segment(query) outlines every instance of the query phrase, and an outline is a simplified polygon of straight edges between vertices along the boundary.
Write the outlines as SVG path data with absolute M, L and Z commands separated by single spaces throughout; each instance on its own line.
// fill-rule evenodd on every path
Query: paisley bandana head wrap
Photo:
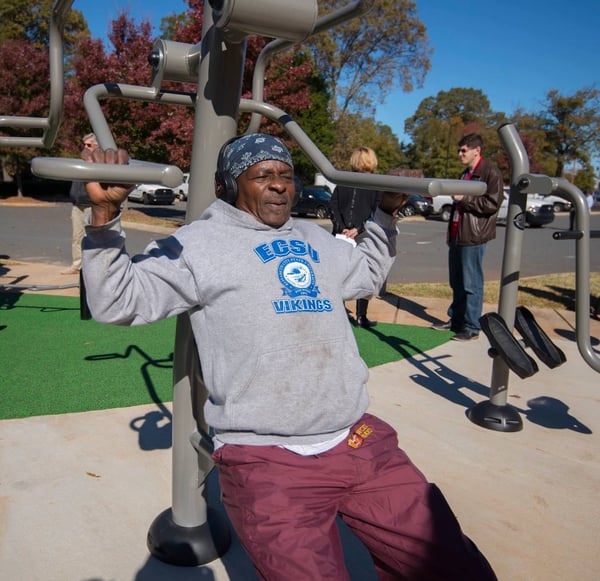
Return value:
M 223 162 L 222 166 L 224 171 L 229 172 L 235 180 L 245 171 L 254 164 L 264 161 L 271 160 L 281 161 L 293 168 L 293 164 L 290 153 L 285 145 L 277 138 L 267 134 L 254 133 L 240 137 L 227 146 L 223 155 Z

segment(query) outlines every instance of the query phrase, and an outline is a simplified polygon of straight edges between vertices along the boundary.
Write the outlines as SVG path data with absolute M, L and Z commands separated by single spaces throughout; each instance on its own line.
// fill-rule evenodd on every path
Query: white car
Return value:
M 554 220 L 554 211 L 553 204 L 548 202 L 545 197 L 538 194 L 528 194 L 526 203 L 524 220 L 525 224 L 531 227 L 540 227 L 550 223 Z M 497 225 L 505 225 L 507 221 L 509 188 L 504 188 L 504 198 L 497 215 Z
M 151 184 L 139 184 L 128 194 L 128 200 L 145 204 L 149 204 L 172 205 L 175 199 L 175 192 L 171 189 L 161 185 Z
M 438 215 L 444 222 L 448 222 L 450 219 L 452 208 L 453 201 L 451 196 L 447 195 L 438 195 L 436 196 L 432 196 L 432 204 L 433 208 L 432 215 Z
M 547 195 L 533 194 L 548 203 L 552 204 L 555 213 L 569 211 L 571 207 L 571 202 L 561 197 L 553 195 Z
M 175 189 L 177 197 L 182 201 L 187 201 L 188 197 L 189 178 L 190 174 L 185 172 L 183 175 L 183 182 L 178 186 Z

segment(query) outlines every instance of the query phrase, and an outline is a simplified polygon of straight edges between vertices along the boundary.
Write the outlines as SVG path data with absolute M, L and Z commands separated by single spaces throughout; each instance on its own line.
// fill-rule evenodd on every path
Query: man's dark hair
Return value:
M 471 149 L 475 148 L 480 147 L 482 153 L 484 144 L 483 139 L 479 134 L 472 133 L 464 136 L 462 138 L 458 143 L 458 147 L 465 146 Z

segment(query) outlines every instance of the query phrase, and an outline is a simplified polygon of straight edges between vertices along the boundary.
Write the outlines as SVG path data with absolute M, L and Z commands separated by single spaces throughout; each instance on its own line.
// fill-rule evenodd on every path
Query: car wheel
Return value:
M 149 197 L 147 193 L 145 193 L 143 194 L 142 203 L 145 205 L 149 205 L 151 202 Z
M 410 217 L 415 215 L 415 208 L 411 205 L 406 205 L 401 209 L 402 214 L 406 217 Z
M 449 221 L 451 216 L 452 210 L 451 206 L 444 206 L 442 209 L 440 216 L 442 220 L 442 221 L 447 222 Z
M 319 219 L 325 219 L 327 216 L 327 212 L 325 208 L 321 206 L 316 209 L 316 217 Z
M 553 208 L 554 212 L 557 213 L 565 211 L 565 206 L 562 204 L 558 202 L 555 202 Z

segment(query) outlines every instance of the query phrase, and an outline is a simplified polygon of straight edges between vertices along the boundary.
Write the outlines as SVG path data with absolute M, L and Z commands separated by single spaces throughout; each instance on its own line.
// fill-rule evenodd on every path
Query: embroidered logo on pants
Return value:
M 361 446 L 363 442 L 374 430 L 365 424 L 362 424 L 353 432 L 349 436 L 347 442 L 349 446 L 353 448 L 357 448 Z

